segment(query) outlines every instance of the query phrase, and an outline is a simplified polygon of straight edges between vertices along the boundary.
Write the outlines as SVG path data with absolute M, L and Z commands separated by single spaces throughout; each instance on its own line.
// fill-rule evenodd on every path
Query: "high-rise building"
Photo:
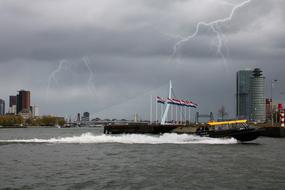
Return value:
M 272 100 L 268 98 L 266 100 L 265 111 L 266 109 L 265 113 L 266 111 L 266 119 L 267 121 L 271 120 L 272 114 Z
M 250 86 L 251 82 L 252 70 L 242 70 L 237 72 L 236 89 L 237 94 L 236 95 L 236 109 L 237 117 L 241 119 L 250 119 Z
M 77 120 L 75 121 L 80 122 L 81 120 L 80 113 L 77 113 Z
M 1 99 L 0 100 L 0 115 L 4 115 L 5 113 L 5 101 Z
M 265 78 L 266 77 L 262 76 L 262 71 L 257 68 L 253 70 L 242 70 L 237 72 L 236 91 L 237 89 L 236 100 L 236 109 L 237 117 L 242 119 L 246 119 L 258 122 L 263 122 L 266 120 L 265 103 Z
M 17 96 L 17 113 L 24 111 L 30 110 L 30 91 L 20 90 L 18 95 Z
M 253 74 L 251 78 L 251 89 L 250 93 L 251 103 L 251 120 L 258 122 L 264 122 L 266 121 L 265 104 L 265 78 L 262 74 L 262 72 L 259 68 L 255 68 L 257 69 L 254 69 Z
M 11 107 L 17 104 L 17 96 L 10 96 L 9 99 L 9 107 Z
M 90 121 L 90 113 L 88 112 L 84 112 L 82 118 L 80 119 L 84 122 L 86 122 Z
M 30 110 L 32 114 L 32 117 L 39 117 L 39 107 L 35 105 L 33 106 L 32 107 L 31 105 Z
M 17 106 L 17 96 L 10 96 L 9 99 L 9 113 L 12 114 L 16 114 L 17 110 L 16 108 Z

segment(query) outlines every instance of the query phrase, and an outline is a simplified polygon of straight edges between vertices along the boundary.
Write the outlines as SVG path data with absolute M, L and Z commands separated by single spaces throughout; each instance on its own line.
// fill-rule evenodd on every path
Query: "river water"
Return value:
M 160 136 L 148 135 L 103 135 L 103 128 L 72 128 L 68 129 L 46 128 L 30 128 L 26 129 L 0 129 L 0 189 L 120 189 L 251 189 L 285 189 L 285 139 L 267 138 L 263 137 L 249 143 L 240 143 L 233 139 L 213 139 L 188 135 L 166 134 Z

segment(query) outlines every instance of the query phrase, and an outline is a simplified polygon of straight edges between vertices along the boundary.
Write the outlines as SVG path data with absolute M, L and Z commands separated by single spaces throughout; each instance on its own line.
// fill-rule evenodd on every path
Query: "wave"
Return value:
M 93 134 L 88 132 L 89 133 L 84 133 L 79 136 L 65 137 L 61 137 L 46 139 L 40 139 L 36 138 L 32 139 L 24 139 L 4 140 L 0 140 L 1 143 L 56 143 L 60 144 L 69 143 L 77 144 L 106 143 L 111 143 L 134 144 L 236 144 L 238 141 L 232 138 L 228 139 L 223 139 L 204 137 L 186 134 L 179 134 L 169 133 L 161 135 L 155 135 L 133 134 L 109 135 L 104 134 L 98 135 Z

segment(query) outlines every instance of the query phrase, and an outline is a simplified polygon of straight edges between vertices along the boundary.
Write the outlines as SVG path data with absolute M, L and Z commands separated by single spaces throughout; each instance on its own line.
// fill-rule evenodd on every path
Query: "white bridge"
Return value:
M 165 125 L 172 124 L 170 125 L 177 124 L 181 124 L 185 123 L 190 122 L 191 118 L 191 109 L 193 108 L 197 108 L 198 105 L 192 102 L 193 101 L 177 99 L 174 94 L 174 99 L 173 96 L 174 93 L 172 83 L 170 80 L 169 84 L 169 88 L 168 97 L 166 98 L 156 97 L 156 113 L 155 112 L 156 118 L 156 123 L 157 121 L 157 109 L 158 105 L 157 104 L 160 103 L 161 105 L 161 111 L 163 108 L 165 104 L 165 109 L 161 117 L 161 121 L 160 123 L 161 125 Z M 150 123 L 152 123 L 152 97 L 151 100 Z M 167 120 L 169 114 L 171 118 Z

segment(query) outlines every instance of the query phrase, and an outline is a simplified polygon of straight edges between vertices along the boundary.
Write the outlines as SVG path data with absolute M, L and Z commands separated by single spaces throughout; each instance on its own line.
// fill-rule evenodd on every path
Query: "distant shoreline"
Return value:
M 0 129 L 15 128 L 57 128 L 54 126 L 0 126 Z

